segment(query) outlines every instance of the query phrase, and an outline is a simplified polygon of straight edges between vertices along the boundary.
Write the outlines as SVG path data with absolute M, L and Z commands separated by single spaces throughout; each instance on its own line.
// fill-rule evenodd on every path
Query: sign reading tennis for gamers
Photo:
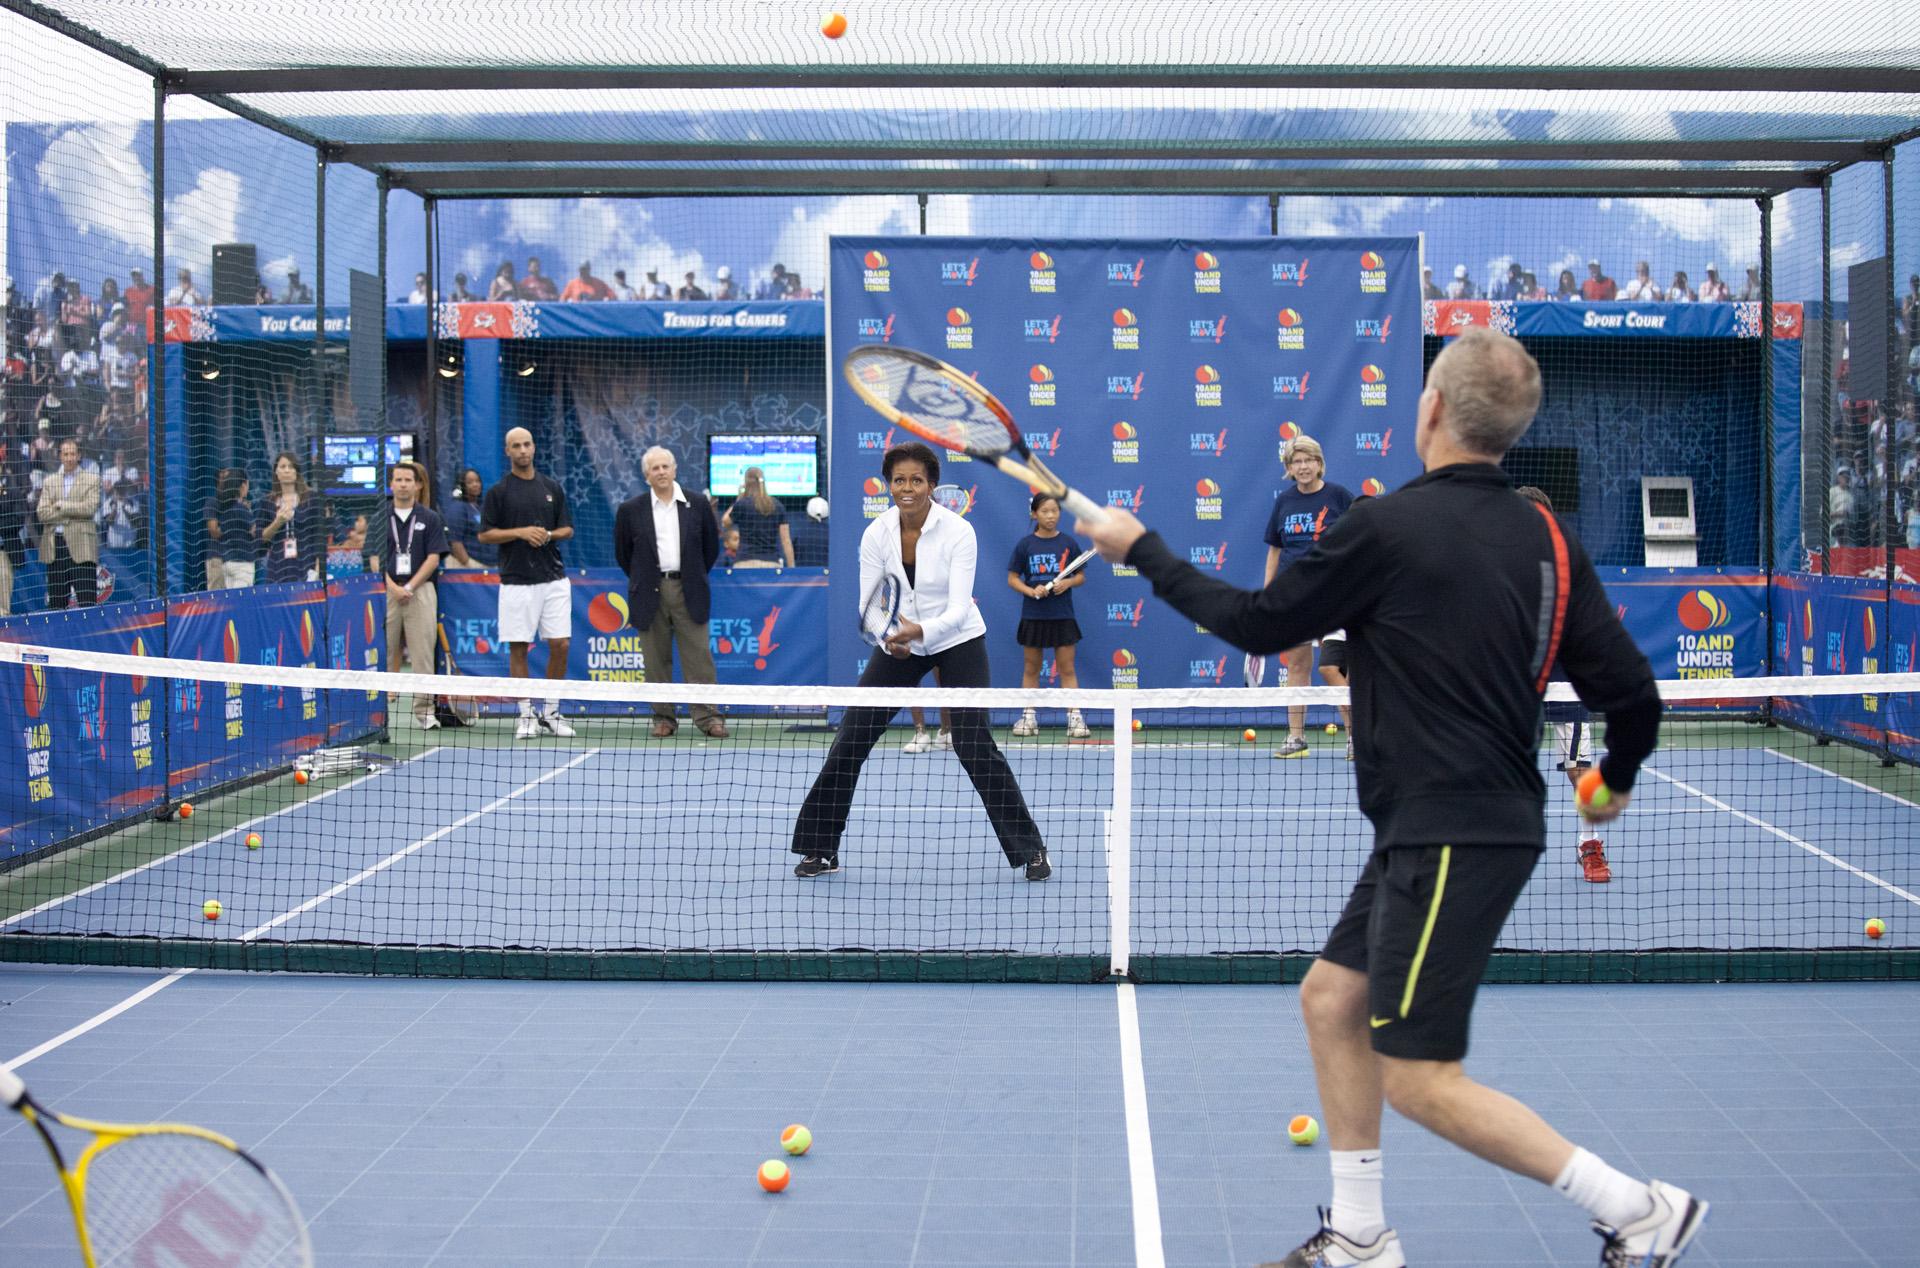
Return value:
M 1067 240 L 906 237 L 831 240 L 829 341 L 832 433 L 831 603 L 843 615 L 857 609 L 859 538 L 889 502 L 878 476 L 883 447 L 910 438 L 864 406 L 840 377 L 839 362 L 852 347 L 879 342 L 927 352 L 974 376 L 1010 408 L 1032 448 L 1064 479 L 1098 501 L 1134 507 L 1183 556 L 1243 587 L 1260 585 L 1267 548 L 1261 537 L 1276 493 L 1289 483 L 1278 455 L 1287 438 L 1304 433 L 1325 447 L 1329 479 L 1359 496 L 1386 493 L 1419 473 L 1411 435 L 1422 374 L 1417 240 L 1410 238 Z M 1240 662 L 1223 645 L 1153 600 L 1146 580 L 1096 561 L 1075 596 L 1080 684 L 1095 688 L 1237 685 Z M 1006 559 L 1030 526 L 1022 487 L 980 464 L 942 452 L 942 479 L 973 493 L 968 516 L 980 542 L 975 597 L 987 621 L 997 687 L 1018 685 L 1022 657 L 1014 641 L 1021 600 L 1005 583 Z M 849 617 L 831 624 L 831 684 L 853 683 L 868 653 Z

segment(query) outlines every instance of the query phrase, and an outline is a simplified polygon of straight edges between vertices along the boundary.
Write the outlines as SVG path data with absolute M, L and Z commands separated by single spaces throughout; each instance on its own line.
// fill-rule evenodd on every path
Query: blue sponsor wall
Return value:
M 1779 673 L 1812 677 L 1849 674 L 1913 672 L 1920 649 L 1920 587 L 1897 583 L 1890 592 L 1885 580 L 1793 574 L 1774 580 L 1773 650 Z M 1780 715 L 1796 723 L 1864 745 L 1883 746 L 1908 760 L 1920 760 L 1920 703 L 1913 694 L 1802 697 L 1783 701 Z
M 1325 446 L 1331 480 L 1359 495 L 1395 489 L 1420 471 L 1410 434 L 1422 378 L 1417 240 L 1410 238 L 1072 240 L 888 237 L 832 239 L 828 331 L 835 510 L 830 529 L 833 610 L 856 610 L 860 534 L 890 503 L 878 477 L 881 452 L 901 439 L 842 382 L 836 366 L 852 347 L 885 342 L 932 353 L 976 376 L 1010 406 L 1030 445 L 1061 477 L 1096 499 L 1136 508 L 1185 557 L 1244 586 L 1260 585 L 1264 564 L 1263 532 L 1276 493 L 1288 483 L 1278 455 L 1286 436 L 1304 432 Z M 1075 655 L 1082 687 L 1236 686 L 1239 657 L 1150 596 L 1149 584 L 1129 571 L 1096 561 L 1073 599 L 1084 639 Z M 1021 598 L 1006 585 L 1008 556 L 1029 529 L 1026 493 L 1018 483 L 965 458 L 945 460 L 942 479 L 969 490 L 980 553 L 975 597 L 987 622 L 996 686 L 1019 685 L 1022 653 L 1014 642 Z M 828 683 L 855 683 L 869 653 L 850 620 L 830 626 Z M 1049 656 L 1042 682 L 1060 682 Z

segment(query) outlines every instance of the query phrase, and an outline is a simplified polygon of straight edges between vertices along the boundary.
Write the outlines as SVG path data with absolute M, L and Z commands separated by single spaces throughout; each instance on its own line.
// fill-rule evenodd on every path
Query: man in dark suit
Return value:
M 683 680 L 689 683 L 717 682 L 707 631 L 712 599 L 707 575 L 720 555 L 718 524 L 704 495 L 684 490 L 676 482 L 677 464 L 672 452 L 656 445 L 642 456 L 642 470 L 650 491 L 621 504 L 614 525 L 616 561 L 629 578 L 629 622 L 640 632 L 648 682 L 671 682 L 672 647 L 678 645 Z M 694 725 L 712 739 L 727 739 L 728 730 L 713 704 L 691 704 Z M 670 738 L 678 728 L 672 703 L 655 702 L 652 736 Z

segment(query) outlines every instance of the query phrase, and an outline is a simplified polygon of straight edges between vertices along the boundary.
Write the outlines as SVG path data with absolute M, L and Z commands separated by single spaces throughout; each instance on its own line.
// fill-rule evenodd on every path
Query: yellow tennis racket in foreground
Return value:
M 197 1127 L 173 1124 L 123 1125 L 66 1117 L 35 1102 L 18 1076 L 0 1066 L 0 1103 L 21 1113 L 39 1132 L 55 1163 L 73 1211 L 84 1263 L 92 1268 L 311 1268 L 313 1261 L 307 1231 L 293 1200 L 277 1177 L 228 1138 Z M 48 1121 L 92 1136 L 69 1167 L 48 1125 Z
M 1105 510 L 1060 480 L 1032 453 L 1009 411 L 993 394 L 959 369 L 928 355 L 900 347 L 875 345 L 854 349 L 843 361 L 843 376 L 863 400 L 891 422 L 936 445 L 994 463 L 1000 471 L 1027 484 L 1031 490 L 1055 497 L 1067 511 L 1088 522 L 1105 522 Z

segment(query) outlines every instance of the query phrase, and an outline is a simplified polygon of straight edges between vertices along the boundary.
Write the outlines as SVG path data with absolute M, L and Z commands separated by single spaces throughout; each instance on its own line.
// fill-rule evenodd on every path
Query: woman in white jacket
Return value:
M 868 526 L 861 544 L 861 594 L 869 593 L 887 573 L 902 584 L 901 626 L 869 659 L 859 685 L 889 687 L 917 685 L 935 668 L 946 688 L 984 688 L 992 686 L 984 622 L 972 600 L 978 550 L 973 529 L 962 517 L 937 505 L 931 496 L 939 480 L 939 459 L 930 447 L 916 442 L 890 448 L 881 465 L 894 506 Z M 839 845 L 862 766 L 897 708 L 849 708 L 841 719 L 833 745 L 796 819 L 791 850 L 802 857 L 795 876 L 812 877 L 839 871 Z M 1007 861 L 1034 882 L 1052 875 L 1046 848 L 1008 763 L 991 736 L 985 709 L 952 709 L 953 748 L 982 801 Z

